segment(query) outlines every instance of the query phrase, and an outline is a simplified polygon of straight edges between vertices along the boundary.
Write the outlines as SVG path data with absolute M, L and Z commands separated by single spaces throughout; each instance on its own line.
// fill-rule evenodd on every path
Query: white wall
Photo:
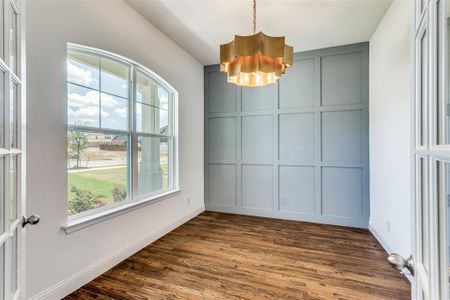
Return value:
M 203 184 L 203 68 L 198 62 L 159 31 L 122 1 L 25 1 L 27 16 L 27 123 L 27 176 L 27 214 L 38 214 L 42 217 L 39 225 L 28 227 L 26 246 L 26 298 L 37 296 L 48 299 L 56 299 L 85 283 L 114 264 L 204 209 Z M 182 192 L 178 195 L 102 222 L 69 234 L 60 229 L 66 223 L 66 81 L 66 42 L 72 42 L 99 48 L 122 55 L 145 65 L 164 78 L 178 90 L 180 97 L 180 180 Z M 187 197 L 192 200 L 188 206 Z
M 411 155 L 411 109 L 412 83 L 411 78 L 412 66 L 410 45 L 413 11 L 413 1 L 402 1 L 396 0 L 392 4 L 370 40 L 370 94 L 369 101 L 370 127 L 369 131 L 370 143 L 370 216 L 369 227 L 383 245 L 387 251 L 397 252 L 406 257 L 411 254 Z

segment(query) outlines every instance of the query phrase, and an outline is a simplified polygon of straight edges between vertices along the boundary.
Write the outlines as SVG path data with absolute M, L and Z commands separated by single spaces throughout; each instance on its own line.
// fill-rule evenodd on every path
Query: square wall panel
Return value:
M 281 109 L 314 107 L 315 97 L 315 69 L 314 58 L 301 60 L 295 60 L 293 66 L 289 67 L 286 72 L 279 81 L 280 83 L 280 91 L 279 108 Z
M 248 111 L 269 110 L 273 109 L 277 99 L 278 85 L 276 84 L 272 84 L 262 87 L 252 87 L 254 88 L 246 87 L 242 87 L 242 111 Z
M 304 213 L 314 213 L 315 205 L 315 168 L 311 166 L 280 166 L 279 173 L 279 193 L 280 209 L 286 211 L 290 211 Z
M 353 111 L 347 111 L 325 112 L 322 113 L 322 161 L 329 162 L 362 162 L 362 111 L 358 110 Z
M 273 115 L 260 115 L 258 116 L 248 116 L 242 117 L 242 159 L 245 160 L 263 162 L 272 161 L 273 157 Z
M 321 68 L 322 72 L 321 76 L 322 80 L 322 106 L 336 105 L 357 104 L 362 103 L 362 52 L 355 52 L 357 53 L 352 53 L 328 56 L 322 57 L 321 62 Z
M 209 83 L 208 88 L 209 103 L 208 109 L 209 113 L 215 113 L 234 112 L 236 111 L 237 95 L 237 87 L 233 84 L 227 82 L 226 73 L 217 71 L 208 73 L 208 79 Z
M 273 166 L 253 165 L 242 165 L 242 206 L 246 208 L 252 208 L 270 210 L 273 208 Z
M 301 113 L 297 114 L 281 114 L 279 117 L 279 160 L 305 161 L 309 161 L 311 162 L 315 160 L 315 143 L 314 120 L 314 113 Z
M 363 214 L 363 188 L 362 169 L 358 168 L 322 167 L 322 214 L 332 216 L 357 218 L 361 218 Z
M 236 119 L 235 117 L 223 117 L 221 118 L 212 118 L 208 119 L 208 158 L 211 159 L 236 160 L 236 134 L 237 130 Z
M 210 164 L 208 167 L 208 202 L 212 204 L 228 206 L 236 206 L 236 173 L 237 175 L 236 165 L 216 164 Z

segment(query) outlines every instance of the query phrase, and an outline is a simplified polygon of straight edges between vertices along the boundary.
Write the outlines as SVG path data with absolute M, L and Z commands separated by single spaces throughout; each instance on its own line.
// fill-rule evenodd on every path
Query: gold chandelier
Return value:
M 274 37 L 268 36 L 261 32 L 256 33 L 256 0 L 253 0 L 253 35 L 247 36 L 241 36 L 235 35 L 234 40 L 226 44 L 220 45 L 220 67 L 222 72 L 227 72 L 228 82 L 233 83 L 239 86 L 246 86 L 250 87 L 263 86 L 274 83 L 285 73 L 285 69 L 293 64 L 293 47 L 285 44 L 285 37 Z

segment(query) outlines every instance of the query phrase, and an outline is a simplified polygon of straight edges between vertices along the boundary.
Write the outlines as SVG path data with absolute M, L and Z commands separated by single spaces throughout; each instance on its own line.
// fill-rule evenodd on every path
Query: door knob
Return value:
M 24 227 L 28 224 L 33 225 L 37 224 L 40 220 L 40 217 L 37 215 L 32 215 L 28 217 L 24 216 L 23 215 L 22 222 L 22 227 Z
M 393 268 L 399 271 L 403 274 L 402 269 L 407 268 L 414 277 L 414 263 L 412 255 L 405 259 L 397 253 L 393 253 L 388 256 L 388 260 L 390 264 L 391 264 Z

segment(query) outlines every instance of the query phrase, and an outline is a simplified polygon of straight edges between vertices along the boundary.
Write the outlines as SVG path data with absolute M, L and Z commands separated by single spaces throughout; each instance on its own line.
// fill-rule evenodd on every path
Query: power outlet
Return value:
M 391 226 L 390 221 L 387 221 L 386 224 L 386 228 L 389 233 L 391 229 Z
M 281 197 L 280 202 L 281 205 L 286 205 L 287 204 L 287 200 L 286 197 Z
M 187 198 L 187 205 L 190 205 L 191 203 L 191 198 Z

